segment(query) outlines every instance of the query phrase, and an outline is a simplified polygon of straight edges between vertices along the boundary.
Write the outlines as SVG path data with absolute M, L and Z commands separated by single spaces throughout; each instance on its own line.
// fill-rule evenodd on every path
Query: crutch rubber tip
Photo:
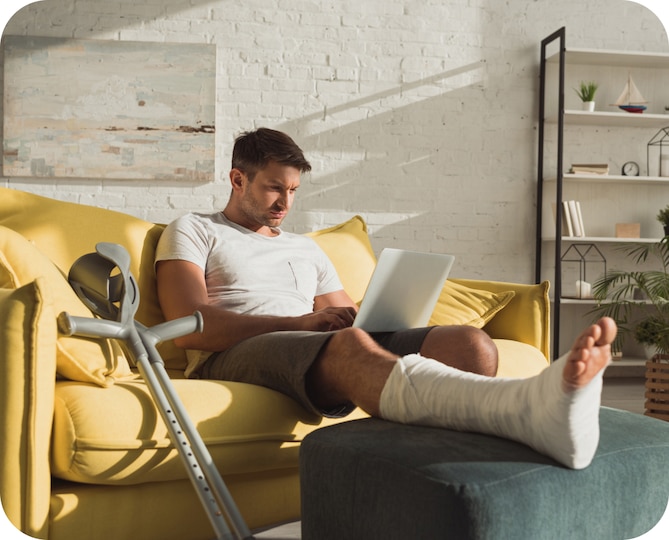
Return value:
M 57 318 L 57 324 L 59 332 L 64 335 L 68 336 L 72 336 L 74 333 L 74 326 L 70 317 L 67 312 L 61 312 Z

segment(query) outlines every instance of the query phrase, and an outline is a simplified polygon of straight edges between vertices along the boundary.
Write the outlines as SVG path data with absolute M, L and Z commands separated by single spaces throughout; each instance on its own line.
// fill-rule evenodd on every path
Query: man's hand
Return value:
M 311 313 L 306 314 L 298 318 L 302 330 L 313 331 L 333 331 L 352 326 L 357 310 L 353 307 L 333 307 L 331 306 Z

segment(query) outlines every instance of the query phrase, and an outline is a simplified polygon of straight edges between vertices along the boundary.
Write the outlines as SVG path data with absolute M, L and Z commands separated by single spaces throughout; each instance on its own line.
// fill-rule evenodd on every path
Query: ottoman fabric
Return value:
M 573 471 L 521 444 L 490 436 L 439 429 L 402 425 L 375 419 L 354 421 L 314 431 L 303 442 L 300 453 L 300 472 L 302 488 L 302 532 L 304 540 L 409 539 L 529 539 L 534 540 L 571 539 L 606 540 L 634 538 L 650 530 L 661 518 L 669 498 L 669 423 L 618 410 L 602 408 L 600 415 L 601 436 L 599 448 L 591 466 L 581 471 Z

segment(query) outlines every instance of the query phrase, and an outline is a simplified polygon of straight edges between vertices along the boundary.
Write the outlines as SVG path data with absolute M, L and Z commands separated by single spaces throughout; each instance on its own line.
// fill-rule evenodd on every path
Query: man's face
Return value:
M 262 227 L 278 227 L 288 213 L 293 203 L 296 191 L 300 184 L 300 172 L 296 167 L 282 165 L 271 161 L 267 167 L 257 172 L 253 180 L 249 181 L 247 175 L 234 169 L 231 174 L 233 178 L 233 186 L 237 200 L 238 217 L 243 221 L 242 225 L 251 230 L 261 232 Z M 238 180 L 234 178 L 238 172 Z

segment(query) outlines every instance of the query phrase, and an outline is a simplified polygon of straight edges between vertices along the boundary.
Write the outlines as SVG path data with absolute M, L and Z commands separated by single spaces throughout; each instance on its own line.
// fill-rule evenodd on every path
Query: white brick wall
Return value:
M 563 25 L 567 25 L 569 47 L 669 51 L 666 33 L 655 16 L 637 4 L 621 0 L 513 0 L 494 2 L 483 0 L 155 0 L 44 0 L 20 10 L 6 27 L 6 34 L 105 39 L 214 43 L 217 47 L 217 135 L 216 181 L 210 184 L 97 180 L 58 180 L 2 178 L 3 185 L 48 196 L 124 211 L 149 220 L 166 222 L 188 211 L 222 209 L 228 196 L 227 177 L 232 139 L 241 131 L 264 125 L 285 130 L 303 146 L 315 169 L 305 179 L 286 229 L 300 232 L 334 224 L 359 213 L 369 222 L 375 249 L 390 246 L 454 253 L 458 257 L 454 275 L 531 282 L 533 274 L 537 106 L 539 40 Z

